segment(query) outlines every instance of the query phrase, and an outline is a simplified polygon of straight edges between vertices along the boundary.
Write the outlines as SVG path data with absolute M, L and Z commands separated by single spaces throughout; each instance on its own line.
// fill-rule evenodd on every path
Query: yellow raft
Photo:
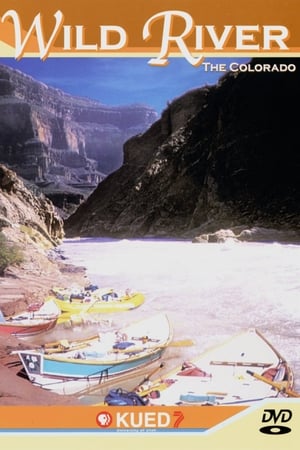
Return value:
M 134 309 L 142 305 L 145 299 L 144 295 L 139 292 L 133 292 L 126 290 L 123 294 L 111 288 L 102 288 L 91 291 L 81 291 L 77 293 L 71 290 L 60 288 L 52 288 L 52 294 L 47 298 L 54 301 L 62 313 L 58 320 L 58 323 L 68 320 L 73 316 L 86 314 L 109 313 L 114 313 Z

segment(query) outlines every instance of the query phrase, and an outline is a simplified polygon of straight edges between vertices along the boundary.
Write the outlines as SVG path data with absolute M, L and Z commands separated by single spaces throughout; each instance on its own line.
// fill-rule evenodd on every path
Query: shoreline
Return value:
M 7 311 L 20 312 L 33 300 L 44 299 L 52 286 L 75 284 L 86 285 L 89 281 L 87 276 L 85 267 L 71 264 L 69 259 L 64 259 L 63 254 L 54 251 L 47 263 L 47 270 L 41 271 L 41 266 L 34 270 L 29 271 L 27 267 L 10 269 L 6 277 L 0 278 L 0 310 L 4 305 Z M 25 340 L 15 338 L 12 336 L 5 336 L 0 334 L 0 405 L 82 405 L 82 402 L 76 396 L 56 394 L 35 386 L 27 379 L 18 375 L 22 368 L 22 366 L 17 355 L 9 355 L 12 351 L 31 347 Z M 14 292 L 15 299 L 7 297 L 3 303 L 4 291 L 9 292 Z M 43 335 L 41 334 L 41 340 L 43 340 Z M 37 334 L 37 343 L 39 338 Z
M 66 263 L 57 258 L 49 262 L 48 271 L 44 273 L 37 271 L 28 272 L 23 268 L 11 268 L 5 277 L 0 277 L 0 308 L 5 315 L 9 315 L 24 311 L 31 302 L 44 300 L 52 286 L 74 284 L 86 285 L 88 281 L 85 268 Z M 66 396 L 53 393 L 42 388 L 36 387 L 25 377 L 20 376 L 22 373 L 22 365 L 17 355 L 11 355 L 13 351 L 31 347 L 26 341 L 12 336 L 5 335 L 0 333 L 0 405 L 80 405 L 79 399 L 75 396 Z

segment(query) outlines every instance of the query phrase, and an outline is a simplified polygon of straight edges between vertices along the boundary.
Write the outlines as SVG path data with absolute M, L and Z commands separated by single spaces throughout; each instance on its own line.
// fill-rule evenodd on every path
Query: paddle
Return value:
M 96 295 L 93 299 L 85 305 L 82 309 L 79 314 L 81 315 L 88 312 L 97 301 L 99 301 L 99 299 Z
M 72 350 L 77 350 L 84 349 L 86 346 L 87 345 L 83 343 L 81 344 L 77 344 L 77 345 L 70 348 L 62 346 L 47 348 L 45 348 L 45 354 L 50 355 L 56 353 L 65 353 Z
M 164 361 L 163 363 L 162 361 L 159 366 L 154 369 L 149 374 L 145 376 L 141 382 L 135 387 L 131 390 L 135 391 L 146 382 L 150 380 L 150 379 L 158 370 L 162 369 L 165 365 Z
M 290 397 L 294 397 L 296 398 L 300 397 L 300 393 L 298 393 L 286 387 L 287 382 L 275 382 L 267 378 L 252 371 L 248 370 L 246 372 L 255 378 L 264 382 L 272 386 L 278 390 L 280 392 L 282 392 L 286 394 Z
M 167 345 L 172 346 L 190 346 L 194 345 L 194 341 L 190 339 L 184 339 L 186 340 L 172 341 Z M 129 340 L 140 341 L 144 344 L 147 342 L 153 342 L 158 344 L 160 341 L 160 339 L 156 339 L 150 338 L 147 336 L 143 336 L 139 337 L 131 337 L 131 339 Z
M 90 336 L 89 337 L 80 339 L 72 340 L 71 343 L 76 345 L 80 343 L 84 343 L 92 341 L 100 337 L 99 336 L 97 333 L 96 335 Z M 61 339 L 61 340 L 49 342 L 43 345 L 44 347 L 48 348 L 55 347 L 60 344 L 65 345 L 68 341 L 65 339 Z M 70 342 L 69 345 L 70 347 Z
M 190 339 L 186 339 L 184 340 L 172 341 L 167 345 L 174 347 L 192 346 L 195 345 L 194 341 Z
M 190 339 L 186 339 L 184 340 L 172 341 L 167 345 L 173 347 L 189 346 L 193 346 L 194 342 Z M 79 339 L 72 341 L 72 344 L 76 346 L 84 342 L 86 343 L 94 340 L 100 336 L 98 335 L 94 335 L 87 338 Z M 48 349 L 55 348 L 56 348 L 60 345 L 67 346 L 63 344 L 65 343 L 64 340 L 65 342 L 64 338 L 63 340 L 55 341 L 44 344 L 43 347 Z

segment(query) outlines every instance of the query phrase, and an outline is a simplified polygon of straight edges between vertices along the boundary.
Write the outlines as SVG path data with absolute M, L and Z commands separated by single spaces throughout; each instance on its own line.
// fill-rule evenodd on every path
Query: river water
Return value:
M 174 345 L 167 349 L 165 356 L 166 365 L 163 370 L 168 371 L 185 360 L 198 355 L 204 350 L 249 327 L 255 327 L 270 341 L 290 364 L 294 372 L 296 391 L 300 389 L 300 246 L 291 245 L 251 243 L 197 244 L 186 241 L 164 240 L 127 240 L 82 238 L 65 240 L 59 248 L 70 263 L 86 267 L 88 278 L 100 287 L 110 286 L 118 290 L 129 288 L 145 293 L 145 303 L 135 310 L 109 315 L 110 320 L 118 326 L 162 311 L 167 313 L 173 328 L 174 338 Z M 193 340 L 194 344 L 186 347 L 183 343 Z

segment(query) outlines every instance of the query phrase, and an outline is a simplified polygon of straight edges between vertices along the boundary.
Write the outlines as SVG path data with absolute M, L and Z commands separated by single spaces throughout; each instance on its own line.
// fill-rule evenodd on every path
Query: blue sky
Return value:
M 61 89 L 70 94 L 92 98 L 108 105 L 127 105 L 136 103 L 145 104 L 152 107 L 160 114 L 169 101 L 184 94 L 188 90 L 208 84 L 215 84 L 224 73 L 217 71 L 205 72 L 204 66 L 194 67 L 183 58 L 171 58 L 168 66 L 163 67 L 151 66 L 148 63 L 149 58 L 139 57 L 121 58 L 49 58 L 43 61 L 37 58 L 23 58 L 17 62 L 14 58 L 0 58 L 0 64 L 5 64 L 17 69 L 48 85 Z M 205 60 L 214 63 L 228 63 L 231 61 L 243 62 L 247 60 L 239 59 L 212 58 Z

